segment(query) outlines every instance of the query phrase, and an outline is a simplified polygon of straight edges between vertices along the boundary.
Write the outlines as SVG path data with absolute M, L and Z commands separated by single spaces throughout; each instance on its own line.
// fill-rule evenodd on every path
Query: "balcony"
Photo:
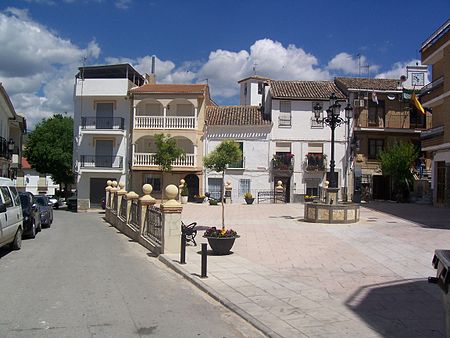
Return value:
M 84 130 L 97 130 L 95 131 L 102 130 L 120 130 L 120 131 L 124 130 L 124 118 L 118 117 L 103 117 L 90 116 L 86 117 L 81 117 L 81 129 Z
M 425 103 L 434 99 L 440 96 L 444 93 L 444 76 L 442 76 L 428 84 L 421 89 L 420 94 L 421 100 L 424 104 Z
M 8 145 L 8 141 L 5 138 L 1 137 L 0 138 L 0 157 L 2 157 L 6 159 L 10 159 L 11 158 L 11 154 L 9 151 Z
M 325 161 L 326 155 L 325 155 L 321 153 L 309 153 L 306 155 L 305 166 L 305 170 L 308 171 L 325 171 Z
M 293 162 L 294 155 L 290 153 L 278 153 L 273 156 L 272 161 L 272 169 L 275 171 L 292 172 L 293 170 Z
M 133 167 L 139 167 L 158 166 L 154 160 L 155 153 L 134 153 L 133 160 Z M 172 163 L 172 166 L 183 167 L 195 167 L 195 154 L 186 154 L 185 156 L 177 159 Z
M 114 169 L 122 169 L 123 165 L 123 156 L 115 156 L 93 155 L 80 155 L 80 166 L 84 169 L 89 168 L 98 169 L 96 168 L 107 169 L 109 168 Z
M 165 116 L 167 117 L 159 116 L 136 116 L 134 119 L 134 129 L 196 129 L 196 117 L 183 117 Z

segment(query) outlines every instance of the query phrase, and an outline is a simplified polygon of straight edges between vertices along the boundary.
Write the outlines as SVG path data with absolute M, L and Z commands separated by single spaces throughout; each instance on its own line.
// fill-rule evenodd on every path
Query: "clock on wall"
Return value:
M 411 79 L 413 87 L 414 86 L 423 86 L 424 84 L 424 73 L 412 73 L 412 79 Z

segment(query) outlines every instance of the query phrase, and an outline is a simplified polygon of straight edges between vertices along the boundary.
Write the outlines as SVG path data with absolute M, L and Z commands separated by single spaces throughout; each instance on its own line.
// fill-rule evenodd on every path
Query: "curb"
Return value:
M 240 316 L 240 317 L 260 331 L 268 337 L 275 338 L 281 338 L 281 336 L 279 335 L 270 328 L 235 304 L 222 297 L 218 292 L 208 286 L 199 279 L 194 277 L 188 272 L 184 269 L 182 269 L 178 262 L 176 262 L 162 254 L 157 257 L 161 262 L 179 274 L 201 290 L 233 312 Z

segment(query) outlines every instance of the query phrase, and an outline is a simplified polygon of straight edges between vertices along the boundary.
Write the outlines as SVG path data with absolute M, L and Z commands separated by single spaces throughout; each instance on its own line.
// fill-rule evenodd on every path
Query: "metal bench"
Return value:
M 186 239 L 186 243 L 191 242 L 195 245 L 193 246 L 197 246 L 195 239 L 195 238 L 197 234 L 197 229 L 195 229 L 197 222 L 193 222 L 187 225 L 182 221 L 181 220 L 181 225 L 182 235 L 185 235 Z

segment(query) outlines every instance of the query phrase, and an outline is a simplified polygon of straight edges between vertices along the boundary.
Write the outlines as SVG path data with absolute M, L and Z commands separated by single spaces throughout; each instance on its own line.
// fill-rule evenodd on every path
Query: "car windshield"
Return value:
M 36 196 L 35 199 L 36 203 L 40 206 L 46 206 L 47 204 L 47 203 L 44 197 L 40 196 Z
M 30 205 L 30 201 L 27 195 L 22 195 L 21 193 L 20 198 L 22 206 L 26 207 Z

